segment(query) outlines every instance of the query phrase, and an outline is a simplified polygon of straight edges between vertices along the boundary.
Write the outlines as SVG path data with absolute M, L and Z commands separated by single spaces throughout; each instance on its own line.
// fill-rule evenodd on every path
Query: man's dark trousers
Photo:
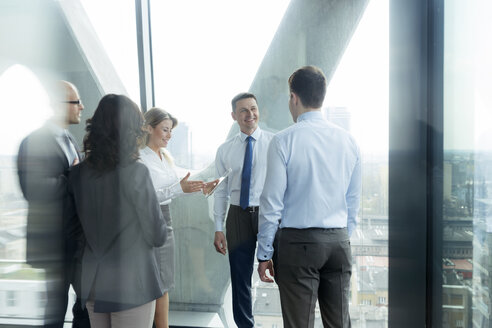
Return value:
M 339 328 L 350 328 L 351 324 L 349 315 L 348 302 L 352 261 L 350 244 L 346 228 L 334 229 L 310 228 L 304 229 L 284 228 L 277 231 L 274 246 L 275 251 L 273 259 L 275 275 L 275 280 L 279 287 L 283 319 L 285 328 L 314 327 L 314 320 L 316 300 L 319 302 L 321 315 L 324 327 Z
M 251 283 L 256 245 L 256 241 L 258 229 L 258 207 L 249 207 L 244 210 L 240 206 L 231 205 L 227 216 L 226 227 L 226 236 L 228 247 L 232 290 L 233 314 L 236 325 L 240 328 L 250 328 L 254 327 L 254 319 L 252 311 Z
M 68 300 L 68 292 L 70 283 L 74 284 L 73 278 L 73 264 L 78 246 L 78 241 L 82 230 L 77 220 L 67 218 L 64 211 L 67 204 L 66 193 L 66 178 L 70 165 L 64 152 L 49 126 L 46 125 L 32 133 L 22 141 L 17 158 L 19 181 L 23 194 L 29 204 L 26 232 L 26 260 L 31 266 L 45 270 L 46 280 L 50 282 L 46 295 L 47 301 L 45 319 L 47 319 L 46 327 L 63 327 Z M 74 308 L 73 327 L 90 327 L 87 310 L 83 310 L 78 301 Z M 78 145 L 69 133 L 68 137 L 78 152 Z M 79 292 L 74 285 L 75 292 Z

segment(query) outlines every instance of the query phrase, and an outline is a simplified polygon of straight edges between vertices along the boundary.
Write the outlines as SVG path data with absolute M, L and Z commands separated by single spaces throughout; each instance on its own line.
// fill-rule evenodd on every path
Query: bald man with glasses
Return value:
M 50 90 L 51 103 L 54 114 L 44 125 L 27 136 L 20 145 L 17 161 L 19 181 L 24 196 L 28 203 L 28 210 L 26 240 L 26 260 L 32 267 L 44 269 L 47 287 L 44 327 L 63 327 L 68 301 L 68 292 L 71 283 L 78 296 L 79 285 L 76 278 L 81 268 L 76 265 L 79 257 L 78 250 L 83 240 L 82 231 L 76 223 L 67 221 L 64 215 L 66 196 L 66 178 L 70 167 L 80 162 L 82 158 L 76 141 L 67 129 L 69 125 L 81 123 L 81 112 L 84 108 L 77 89 L 72 83 L 65 81 L 58 81 Z M 73 327 L 90 327 L 87 311 L 82 309 L 78 301 L 73 308 Z

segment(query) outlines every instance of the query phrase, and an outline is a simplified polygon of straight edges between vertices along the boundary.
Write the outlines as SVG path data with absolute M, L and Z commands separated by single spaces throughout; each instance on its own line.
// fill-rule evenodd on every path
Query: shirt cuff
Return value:
M 215 231 L 223 231 L 223 221 L 219 220 L 216 219 L 215 222 Z
M 171 191 L 173 195 L 179 195 L 184 193 L 181 186 L 180 182 L 176 182 L 175 184 L 171 186 Z
M 266 245 L 266 247 L 263 247 L 263 246 L 259 244 L 258 247 L 257 255 L 257 259 L 259 262 L 263 261 L 267 261 L 271 259 L 273 256 L 274 249 L 273 248 L 271 245 Z

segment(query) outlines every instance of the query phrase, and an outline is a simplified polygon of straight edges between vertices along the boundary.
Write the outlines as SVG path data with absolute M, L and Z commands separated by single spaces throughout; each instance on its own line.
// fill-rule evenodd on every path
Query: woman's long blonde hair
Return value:
M 144 114 L 145 124 L 146 125 L 154 128 L 164 120 L 171 120 L 173 130 L 178 124 L 178 120 L 165 110 L 155 107 L 153 107 Z M 166 161 L 172 165 L 174 164 L 173 159 L 169 152 L 165 149 L 162 149 Z M 145 144 L 147 145 L 151 134 L 147 134 Z

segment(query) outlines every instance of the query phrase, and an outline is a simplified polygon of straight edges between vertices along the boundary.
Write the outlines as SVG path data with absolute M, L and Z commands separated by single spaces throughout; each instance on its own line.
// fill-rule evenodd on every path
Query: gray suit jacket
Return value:
M 159 276 L 159 271 L 154 254 L 153 248 L 162 245 L 166 239 L 166 227 L 147 167 L 139 161 L 102 174 L 90 168 L 86 161 L 81 164 L 73 167 L 69 175 L 68 189 L 73 201 L 73 212 L 80 220 L 86 240 L 82 263 L 81 291 L 82 305 L 89 299 L 95 301 L 94 312 L 116 312 L 145 304 L 162 296 L 163 288 Z
M 48 125 L 44 125 L 43 127 L 33 132 L 23 140 L 20 146 L 17 159 L 19 182 L 24 196 L 28 202 L 29 206 L 27 221 L 26 246 L 26 261 L 34 267 L 45 267 L 64 261 L 69 261 L 73 259 L 77 240 L 81 234 L 80 226 L 75 222 L 69 220 L 64 214 L 64 208 L 66 200 L 66 178 L 69 168 L 69 163 L 62 149 L 57 142 L 53 133 Z M 74 139 L 69 135 L 75 147 L 78 148 Z

